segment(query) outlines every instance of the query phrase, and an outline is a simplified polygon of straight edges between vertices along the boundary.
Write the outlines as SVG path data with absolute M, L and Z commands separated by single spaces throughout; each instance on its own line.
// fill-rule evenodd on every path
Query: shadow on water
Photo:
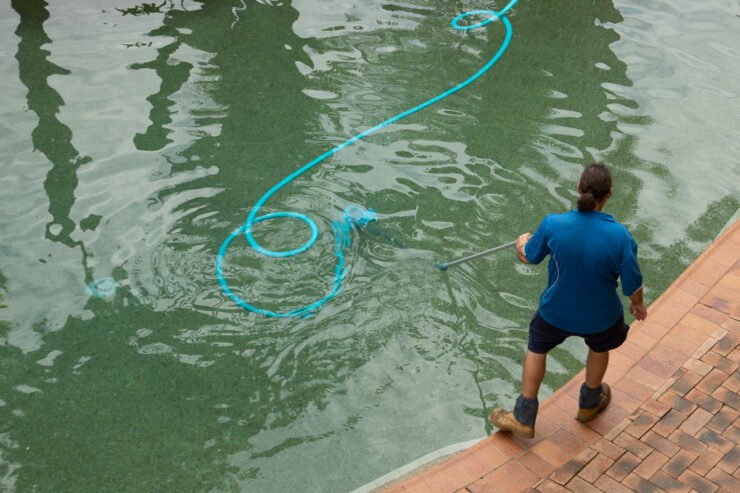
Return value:
M 91 161 L 89 157 L 81 156 L 72 144 L 72 131 L 56 117 L 64 102 L 62 98 L 48 83 L 49 77 L 56 75 L 67 75 L 71 73 L 66 69 L 58 66 L 48 60 L 49 52 L 41 47 L 51 41 L 44 31 L 43 24 L 49 18 L 48 3 L 43 0 L 32 0 L 28 1 L 12 1 L 11 5 L 21 18 L 16 33 L 20 40 L 16 57 L 18 61 L 19 78 L 28 89 L 27 100 L 28 108 L 38 116 L 38 124 L 31 134 L 34 147 L 45 155 L 52 165 L 43 184 L 49 201 L 49 212 L 53 218 L 46 226 L 46 238 L 52 241 L 61 243 L 71 248 L 81 247 L 86 282 L 92 281 L 87 266 L 87 253 L 83 244 L 71 238 L 77 224 L 70 218 L 70 212 L 75 200 L 75 190 L 78 184 L 77 171 L 82 165 Z M 96 218 L 88 218 L 88 223 L 94 223 Z
M 311 100 L 301 92 L 303 79 L 295 67 L 297 61 L 307 61 L 307 57 L 300 49 L 306 42 L 293 34 L 289 27 L 298 14 L 288 7 L 275 8 L 255 2 L 249 2 L 250 15 L 235 22 L 231 4 L 203 2 L 198 10 L 169 10 L 161 27 L 149 35 L 173 37 L 173 41 L 159 50 L 157 59 L 133 66 L 134 69 L 154 69 L 162 81 L 160 91 L 148 98 L 153 105 L 151 114 L 152 124 L 146 134 L 139 134 L 135 139 L 138 148 L 150 150 L 163 148 L 166 144 L 167 124 L 171 121 L 168 109 L 173 103 L 169 98 L 181 88 L 191 74 L 193 66 L 186 62 L 175 63 L 169 58 L 182 44 L 212 55 L 207 63 L 198 67 L 198 76 L 204 79 L 213 76 L 218 82 L 201 82 L 199 89 L 207 93 L 228 112 L 201 115 L 197 108 L 191 109 L 195 127 L 202 127 L 217 123 L 220 127 L 219 136 L 199 138 L 181 153 L 185 157 L 198 156 L 198 161 L 189 160 L 180 165 L 180 169 L 206 162 L 219 165 L 219 175 L 204 178 L 201 186 L 216 185 L 225 186 L 217 201 L 218 205 L 242 204 L 242 210 L 232 211 L 225 207 L 219 212 L 236 226 L 245 219 L 244 210 L 272 185 L 275 178 L 292 172 L 300 161 L 307 158 L 294 143 L 301 142 L 312 130 L 304 115 L 294 112 L 291 108 L 311 108 Z M 214 207 L 210 197 L 206 205 Z
M 131 69 L 136 70 L 150 69 L 155 71 L 161 82 L 159 91 L 146 98 L 152 105 L 149 117 L 152 123 L 144 133 L 137 134 L 134 138 L 134 143 L 137 149 L 145 151 L 161 150 L 167 145 L 173 142 L 169 137 L 171 130 L 166 126 L 172 123 L 172 114 L 171 107 L 176 103 L 170 98 L 178 92 L 187 81 L 193 68 L 193 64 L 183 61 L 174 62 L 171 57 L 181 46 L 183 41 L 179 39 L 180 34 L 171 22 L 173 10 L 168 10 L 162 25 L 147 34 L 151 37 L 173 37 L 174 41 L 157 50 L 158 54 L 157 58 L 148 62 L 132 64 Z M 165 1 L 158 5 L 154 3 L 145 3 L 123 9 L 115 8 L 124 15 L 147 15 L 157 13 L 162 13 L 162 8 L 171 9 L 175 6 L 173 1 Z
M 45 238 L 73 249 L 80 248 L 85 285 L 93 281 L 92 271 L 88 266 L 88 252 L 84 243 L 73 238 L 77 225 L 71 217 L 71 211 L 75 201 L 75 192 L 79 182 L 77 173 L 81 166 L 91 162 L 91 157 L 81 155 L 72 143 L 73 134 L 70 128 L 59 120 L 57 115 L 64 104 L 63 98 L 49 83 L 49 78 L 56 75 L 69 75 L 70 71 L 55 64 L 48 59 L 50 52 L 42 47 L 51 41 L 44 29 L 44 22 L 49 19 L 48 3 L 44 0 L 12 1 L 10 6 L 19 14 L 20 21 L 15 33 L 20 38 L 16 55 L 19 79 L 27 89 L 27 107 L 37 115 L 38 123 L 31 134 L 34 149 L 39 151 L 52 163 L 43 185 L 49 202 L 48 209 L 51 219 L 45 226 Z M 101 216 L 92 214 L 80 221 L 79 227 L 83 230 L 96 230 L 101 220 Z
M 175 41 L 158 50 L 159 54 L 156 60 L 144 63 L 134 64 L 131 68 L 135 70 L 153 69 L 161 79 L 162 83 L 159 91 L 146 99 L 153 105 L 150 114 L 151 124 L 145 133 L 135 135 L 134 140 L 137 149 L 148 151 L 160 150 L 173 141 L 167 136 L 171 131 L 165 127 L 172 122 L 170 108 L 175 103 L 169 97 L 177 92 L 188 79 L 193 65 L 187 62 L 167 63 L 170 57 L 181 45 L 181 41 Z M 172 36 L 177 38 L 178 34 L 175 30 L 165 25 L 149 33 L 150 36 Z
M 0 309 L 7 309 L 9 305 L 5 304 L 5 299 L 7 291 L 6 287 L 7 279 L 0 270 Z M 7 332 L 10 328 L 10 322 L 3 319 L 3 314 L 4 313 L 0 312 L 0 345 L 4 345 L 4 340 L 1 339 Z

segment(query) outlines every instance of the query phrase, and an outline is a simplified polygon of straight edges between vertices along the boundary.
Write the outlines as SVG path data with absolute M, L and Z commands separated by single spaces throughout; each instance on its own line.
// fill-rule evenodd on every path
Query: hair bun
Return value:
M 584 170 L 579 181 L 579 184 L 581 196 L 578 200 L 578 208 L 579 212 L 588 212 L 595 209 L 597 202 L 601 202 L 607 196 L 611 189 L 612 185 L 612 181 L 611 174 L 606 166 L 602 163 L 593 163 Z
M 596 205 L 596 201 L 594 196 L 591 192 L 583 193 L 579 199 L 577 204 L 579 212 L 586 212 L 593 211 Z

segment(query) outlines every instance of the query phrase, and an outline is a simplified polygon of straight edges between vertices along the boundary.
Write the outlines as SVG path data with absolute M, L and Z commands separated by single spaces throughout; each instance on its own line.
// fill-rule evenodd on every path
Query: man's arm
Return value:
M 622 282 L 622 293 L 631 299 L 630 313 L 638 320 L 644 320 L 647 316 L 647 309 L 644 303 L 643 296 L 643 277 L 640 271 L 637 259 L 637 244 L 629 232 L 625 229 L 625 235 L 621 257 L 620 274 Z M 632 294 L 628 294 L 631 290 Z
M 630 312 L 638 320 L 644 320 L 647 316 L 647 309 L 644 303 L 643 294 L 643 288 L 642 286 L 629 297 L 631 301 Z
M 530 264 L 530 263 L 526 256 L 524 252 L 524 247 L 531 237 L 531 233 L 527 232 L 519 236 L 516 242 L 516 250 L 518 259 L 522 262 L 526 264 Z

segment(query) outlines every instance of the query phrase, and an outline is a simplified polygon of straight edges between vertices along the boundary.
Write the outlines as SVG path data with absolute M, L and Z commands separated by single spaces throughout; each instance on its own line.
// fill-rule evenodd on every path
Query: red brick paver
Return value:
M 611 405 L 590 423 L 582 424 L 573 419 L 577 407 L 578 389 L 584 378 L 583 370 L 542 402 L 538 416 L 535 440 L 517 439 L 498 431 L 472 447 L 408 480 L 390 487 L 386 492 L 471 492 L 597 492 L 662 491 L 709 492 L 740 491 L 740 219 L 719 236 L 650 307 L 648 320 L 632 324 L 628 341 L 610 354 L 610 367 L 605 378 L 611 385 L 613 393 Z

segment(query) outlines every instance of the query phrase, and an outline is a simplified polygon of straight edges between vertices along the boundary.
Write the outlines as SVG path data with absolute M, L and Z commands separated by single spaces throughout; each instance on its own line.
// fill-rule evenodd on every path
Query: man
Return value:
M 580 195 L 577 211 L 548 215 L 534 234 L 524 233 L 518 238 L 516 246 L 518 259 L 527 264 L 538 264 L 549 254 L 548 283 L 530 325 L 528 348 L 522 373 L 522 391 L 511 413 L 496 407 L 490 416 L 491 422 L 500 429 L 525 438 L 533 437 L 538 404 L 538 391 L 545 374 L 547 353 L 571 335 L 583 337 L 589 349 L 586 364 L 586 378 L 580 389 L 579 409 L 575 418 L 582 422 L 590 421 L 609 404 L 611 394 L 609 386 L 602 382 L 609 360 L 609 351 L 618 347 L 625 341 L 629 327 L 624 321 L 623 307 L 616 290 L 621 276 L 623 294 L 631 299 L 630 311 L 638 321 L 647 318 L 647 309 L 643 300 L 642 278 L 636 257 L 637 245 L 628 230 L 610 215 L 601 211 L 612 194 L 612 177 L 605 165 L 598 163 L 586 167 L 577 186 Z

